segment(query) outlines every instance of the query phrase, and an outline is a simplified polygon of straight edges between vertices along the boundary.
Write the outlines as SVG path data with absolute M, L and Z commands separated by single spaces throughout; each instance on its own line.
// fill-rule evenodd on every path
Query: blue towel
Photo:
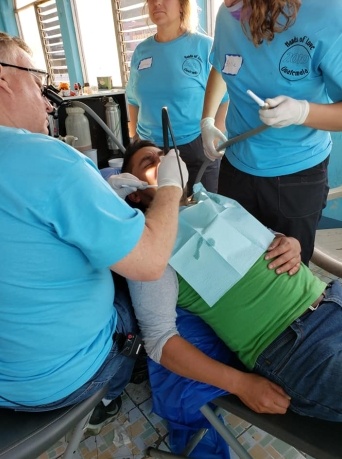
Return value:
M 150 380 L 152 391 L 153 411 L 160 416 L 168 421 L 170 446 L 173 453 L 178 454 L 183 450 L 192 435 L 199 429 L 203 427 L 208 428 L 208 432 L 189 457 L 199 459 L 229 459 L 229 449 L 225 441 L 216 432 L 199 410 L 204 405 L 219 396 L 226 394 L 226 392 L 218 388 L 176 375 L 150 359 L 148 363 Z M 206 354 L 215 359 L 238 368 L 243 368 L 233 352 L 229 350 L 215 334 L 210 327 L 199 318 L 177 307 L 177 325 L 180 335 Z
M 109 167 L 105 167 L 107 168 L 100 169 L 100 172 L 103 178 L 106 180 L 112 175 L 116 175 L 117 174 L 117 170 L 115 168 Z

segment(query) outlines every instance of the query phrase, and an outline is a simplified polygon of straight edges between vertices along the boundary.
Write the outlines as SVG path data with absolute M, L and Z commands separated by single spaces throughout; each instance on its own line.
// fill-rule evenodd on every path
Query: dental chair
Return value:
M 342 228 L 333 228 L 331 229 L 321 229 L 316 231 L 315 247 L 311 261 L 317 266 L 338 277 L 342 277 Z M 327 199 L 330 200 L 337 199 L 342 197 L 342 185 L 337 187 L 330 189 Z
M 9 409 L 0 409 L 0 459 L 35 459 L 41 454 L 51 447 L 65 435 L 72 431 L 67 447 L 62 458 L 67 459 L 72 458 L 74 453 L 78 447 L 91 415 L 96 405 L 98 404 L 108 391 L 107 386 L 104 386 L 92 396 L 78 404 L 55 410 L 43 412 L 21 412 Z
M 147 457 L 163 459 L 176 459 L 192 457 L 197 458 L 206 458 L 207 454 L 203 453 L 205 446 L 205 435 L 209 434 L 212 439 L 213 428 L 218 434 L 215 441 L 222 444 L 222 438 L 237 455 L 241 459 L 254 459 L 239 442 L 230 427 L 225 425 L 222 418 L 223 412 L 228 412 L 240 418 L 316 459 L 342 459 L 342 423 L 324 421 L 299 415 L 289 410 L 285 415 L 258 414 L 246 407 L 237 397 L 217 388 L 185 378 L 176 375 L 155 362 L 148 359 L 148 363 L 152 393 L 153 411 L 161 417 L 168 421 L 169 431 L 169 443 L 173 454 L 153 448 L 148 448 L 146 452 Z M 198 318 L 177 307 L 177 328 L 182 336 L 209 356 L 222 362 L 239 368 L 233 353 L 227 349 L 208 326 Z M 180 431 L 188 429 L 192 435 L 187 435 L 186 441 L 177 443 L 173 440 L 172 431 L 175 425 Z M 216 458 L 227 457 L 222 453 L 216 456 L 211 453 L 210 458 Z M 224 450 L 221 446 L 220 451 Z
M 307 454 L 316 459 L 342 459 L 342 423 L 336 423 L 300 416 L 290 411 L 284 415 L 274 415 L 258 414 L 249 409 L 240 402 L 238 398 L 232 395 L 227 395 L 216 398 L 212 402 L 215 407 L 215 409 L 206 404 L 200 409 L 202 413 L 235 452 L 240 459 L 254 459 L 238 441 L 231 430 L 216 416 L 222 409 L 237 416 L 292 446 L 298 450 Z M 186 447 L 181 455 L 177 455 L 152 448 L 147 449 L 147 457 L 163 459 L 171 458 L 175 459 L 186 458 L 205 434 L 205 429 L 200 429 Z

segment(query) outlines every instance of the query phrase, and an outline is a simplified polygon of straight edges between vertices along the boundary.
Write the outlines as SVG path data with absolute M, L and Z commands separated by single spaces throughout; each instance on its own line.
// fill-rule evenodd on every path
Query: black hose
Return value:
M 234 137 L 221 144 L 220 143 L 216 149 L 216 151 L 220 151 L 236 143 L 244 140 L 265 130 L 270 127 L 264 124 L 263 124 L 244 133 Z M 208 165 L 213 162 L 208 158 L 206 158 L 201 166 L 194 183 L 198 183 L 200 182 L 205 171 L 208 166 Z

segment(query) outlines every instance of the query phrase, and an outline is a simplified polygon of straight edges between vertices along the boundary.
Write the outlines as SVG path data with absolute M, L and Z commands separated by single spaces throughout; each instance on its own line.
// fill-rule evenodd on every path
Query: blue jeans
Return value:
M 135 361 L 135 359 L 121 354 L 117 342 L 113 341 L 113 345 L 106 359 L 102 365 L 90 380 L 67 397 L 52 403 L 33 407 L 20 406 L 17 410 L 31 412 L 40 411 L 49 411 L 78 403 L 96 393 L 100 388 L 109 383 L 109 390 L 105 397 L 112 400 L 121 394 L 131 377 Z M 131 302 L 128 292 L 129 289 L 116 287 L 114 305 L 117 311 L 118 317 L 116 331 L 126 335 L 130 332 L 134 333 L 138 333 L 138 329 Z
M 280 385 L 291 398 L 291 409 L 297 413 L 332 421 L 342 421 L 342 287 L 339 281 L 333 281 L 327 288 L 324 299 L 316 311 L 309 310 L 291 324 L 258 358 L 255 366 L 254 371 Z

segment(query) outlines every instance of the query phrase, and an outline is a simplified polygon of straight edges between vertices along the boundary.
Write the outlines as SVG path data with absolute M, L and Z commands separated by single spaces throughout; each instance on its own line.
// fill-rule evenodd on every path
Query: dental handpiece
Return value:
M 246 90 L 247 94 L 258 104 L 260 108 L 264 110 L 264 109 L 268 109 L 270 108 L 269 104 L 260 98 L 250 90 Z
M 141 184 L 143 185 L 139 185 L 138 184 L 137 189 L 142 190 L 148 189 L 151 188 L 158 188 L 158 185 L 147 185 Z M 121 184 L 120 187 L 123 188 L 132 188 L 132 186 L 130 185 L 125 184 Z

